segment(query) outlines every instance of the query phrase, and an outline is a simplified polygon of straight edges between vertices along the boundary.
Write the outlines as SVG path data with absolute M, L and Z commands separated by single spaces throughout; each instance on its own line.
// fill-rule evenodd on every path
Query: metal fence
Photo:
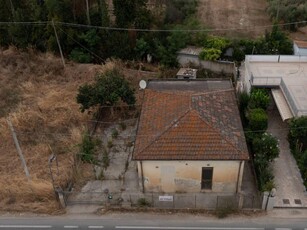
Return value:
M 202 209 L 213 210 L 221 208 L 246 209 L 261 209 L 260 196 L 250 196 L 235 194 L 224 194 L 202 193 L 175 193 L 171 194 L 149 193 L 108 193 L 108 191 L 102 192 L 71 192 L 63 192 L 64 200 L 66 205 L 83 204 L 96 204 L 100 205 L 134 207 L 141 206 L 145 206 L 162 209 Z

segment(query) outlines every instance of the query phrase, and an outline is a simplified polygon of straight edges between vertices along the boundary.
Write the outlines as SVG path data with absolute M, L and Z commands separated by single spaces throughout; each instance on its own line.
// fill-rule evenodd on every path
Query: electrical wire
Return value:
M 250 28 L 245 28 L 247 27 L 241 28 L 237 27 L 231 28 L 223 28 L 201 29 L 148 29 L 134 28 L 112 27 L 108 27 L 98 26 L 83 24 L 71 23 L 56 21 L 54 21 L 54 24 L 61 25 L 69 27 L 88 28 L 92 28 L 97 29 L 115 31 L 127 31 L 148 32 L 187 32 L 191 33 L 202 32 L 208 32 L 229 31 L 237 31 L 244 30 L 251 31 L 263 28 L 268 28 L 272 27 L 276 25 L 280 26 L 284 26 L 298 24 L 303 24 L 307 23 L 306 19 L 301 21 L 299 21 L 284 23 L 272 24 L 260 26 L 250 26 Z M 0 25 L 21 24 L 29 25 L 33 24 L 40 25 L 44 25 L 48 24 L 52 25 L 52 21 L 34 22 L 27 22 L 9 21 L 11 22 L 5 21 L 7 22 L 0 22 Z

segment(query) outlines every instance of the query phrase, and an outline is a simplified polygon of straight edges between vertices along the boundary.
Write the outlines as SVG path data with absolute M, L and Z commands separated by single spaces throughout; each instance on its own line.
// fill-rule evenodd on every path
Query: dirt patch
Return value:
M 264 34 L 266 28 L 262 27 L 272 24 L 268 15 L 266 12 L 267 4 L 266 0 L 235 0 L 227 0 L 223 1 L 217 0 L 199 0 L 198 15 L 199 19 L 210 29 L 216 29 L 220 30 L 211 33 L 215 35 L 220 35 L 229 37 L 240 38 L 254 38 L 260 36 Z

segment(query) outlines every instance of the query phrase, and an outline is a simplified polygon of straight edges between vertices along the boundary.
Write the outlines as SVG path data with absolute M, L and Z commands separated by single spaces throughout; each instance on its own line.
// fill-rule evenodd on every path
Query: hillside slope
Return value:
M 225 1 L 217 0 L 200 0 L 198 10 L 198 15 L 200 19 L 208 28 L 213 29 L 219 29 L 219 31 L 213 32 L 213 34 L 220 35 L 225 35 L 229 37 L 233 37 L 240 38 L 245 37 L 252 38 L 263 35 L 265 31 L 265 26 L 272 24 L 270 20 L 269 16 L 266 11 L 267 5 L 266 0 L 223 0 Z M 235 29 L 237 30 L 230 30 Z

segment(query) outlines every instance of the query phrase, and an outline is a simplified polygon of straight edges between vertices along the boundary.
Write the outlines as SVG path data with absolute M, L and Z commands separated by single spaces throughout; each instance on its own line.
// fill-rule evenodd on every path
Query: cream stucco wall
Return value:
M 240 190 L 242 179 L 244 165 L 244 161 L 143 161 L 138 163 L 138 173 L 141 187 L 147 192 L 204 192 L 233 193 L 237 192 L 237 188 Z M 205 167 L 213 167 L 213 179 L 212 190 L 201 190 L 201 182 L 202 168 Z

